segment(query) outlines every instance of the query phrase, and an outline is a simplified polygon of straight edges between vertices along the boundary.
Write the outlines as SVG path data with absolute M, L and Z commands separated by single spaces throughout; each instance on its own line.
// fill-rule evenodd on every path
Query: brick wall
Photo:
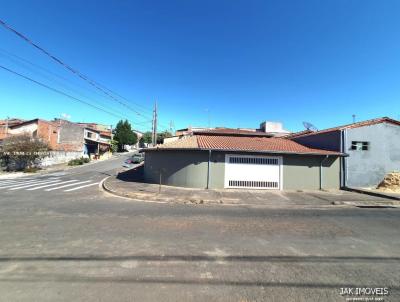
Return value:
M 60 143 L 57 150 L 70 151 L 82 151 L 84 144 L 84 128 L 77 124 L 66 121 L 62 121 L 61 125 L 60 134 Z
M 51 150 L 56 150 L 58 146 L 57 142 L 58 136 L 58 127 L 50 122 L 39 120 L 38 123 L 37 133 L 37 137 L 41 138 L 44 142 L 47 142 Z

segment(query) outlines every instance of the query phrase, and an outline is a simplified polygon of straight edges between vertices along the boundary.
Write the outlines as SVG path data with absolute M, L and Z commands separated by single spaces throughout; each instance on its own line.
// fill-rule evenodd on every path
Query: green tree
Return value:
M 157 134 L 157 144 L 162 144 L 165 138 L 173 137 L 172 136 L 172 135 L 169 131 L 165 130 L 164 132 L 161 132 Z
M 133 145 L 137 143 L 137 137 L 136 133 L 132 131 L 131 125 L 126 119 L 125 121 L 121 120 L 117 123 L 114 133 L 114 138 L 118 143 L 118 148 L 119 152 L 124 150 L 124 145 Z
M 114 140 L 110 140 L 110 144 L 111 152 L 113 153 L 118 151 L 118 141 L 117 141 L 113 139 Z
M 153 143 L 152 142 L 152 132 L 148 131 L 144 133 L 140 141 L 140 142 L 143 147 L 144 143 L 149 144 Z

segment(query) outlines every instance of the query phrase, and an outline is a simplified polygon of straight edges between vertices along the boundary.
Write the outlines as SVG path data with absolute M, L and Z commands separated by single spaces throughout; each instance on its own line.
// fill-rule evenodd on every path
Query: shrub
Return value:
M 70 160 L 68 163 L 69 166 L 84 165 L 82 164 L 90 162 L 89 158 L 80 157 L 82 158 Z
M 36 137 L 32 137 L 28 134 L 24 134 L 20 135 L 12 136 L 4 139 L 0 154 L 1 164 L 5 167 L 7 171 L 18 170 L 25 170 L 25 168 L 34 168 L 40 165 L 41 159 L 47 156 L 49 148 L 47 144 L 40 139 Z

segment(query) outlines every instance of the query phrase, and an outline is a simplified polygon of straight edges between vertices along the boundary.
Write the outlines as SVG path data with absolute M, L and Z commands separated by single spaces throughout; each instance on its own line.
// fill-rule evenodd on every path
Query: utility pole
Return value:
M 155 104 L 153 112 L 153 116 L 152 131 L 152 144 L 154 147 L 157 143 L 157 102 L 155 102 Z
M 9 116 L 6 117 L 5 132 L 5 136 L 7 139 L 8 135 L 8 130 Z

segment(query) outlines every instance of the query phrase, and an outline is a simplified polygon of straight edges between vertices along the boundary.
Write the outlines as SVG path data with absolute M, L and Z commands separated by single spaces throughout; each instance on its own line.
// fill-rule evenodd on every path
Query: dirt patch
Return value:
M 386 175 L 383 180 L 377 187 L 377 189 L 394 192 L 400 192 L 400 172 L 391 172 Z

